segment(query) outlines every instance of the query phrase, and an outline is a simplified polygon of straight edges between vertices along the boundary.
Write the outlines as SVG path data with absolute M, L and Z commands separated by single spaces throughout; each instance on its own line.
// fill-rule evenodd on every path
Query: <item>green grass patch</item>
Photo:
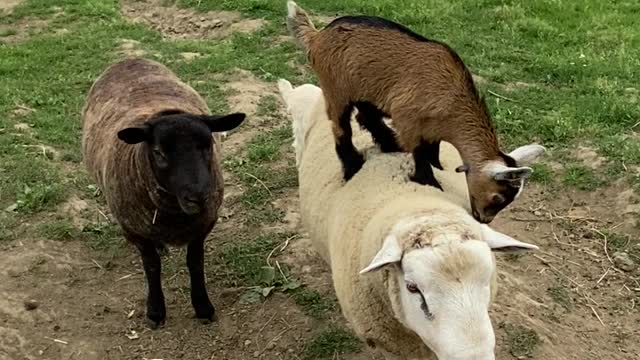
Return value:
M 553 184 L 553 179 L 555 175 L 553 171 L 547 164 L 541 163 L 536 163 L 532 165 L 533 171 L 534 171 L 531 177 L 531 181 L 545 185 Z
M 574 187 L 580 190 L 587 191 L 592 191 L 605 184 L 603 180 L 598 177 L 592 169 L 580 164 L 570 164 L 566 168 L 563 181 L 566 186 Z
M 9 28 L 5 28 L 7 29 L 0 29 L 0 38 L 15 35 L 18 33 L 17 30 Z
M 66 241 L 80 238 L 82 236 L 81 231 L 74 226 L 70 221 L 61 219 L 50 222 L 44 223 L 39 225 L 39 231 L 41 235 L 49 239 L 53 240 L 62 241 Z
M 329 314 L 337 309 L 337 303 L 336 299 L 325 296 L 310 288 L 304 287 L 305 288 L 300 288 L 293 293 L 292 296 L 297 305 L 301 306 L 306 315 L 316 319 L 325 319 Z
M 547 292 L 552 299 L 557 303 L 567 310 L 571 310 L 573 308 L 573 304 L 570 293 L 565 287 L 560 286 L 556 286 L 547 289 Z
M 536 332 L 521 325 L 514 325 L 503 323 L 500 326 L 505 329 L 508 339 L 508 344 L 512 355 L 517 358 L 532 357 L 535 349 L 541 342 L 539 337 Z
M 122 233 L 121 229 L 118 225 L 109 223 L 95 223 L 86 225 L 82 230 L 83 237 L 85 241 L 92 249 L 102 251 L 102 252 L 114 254 L 123 249 L 126 243 Z
M 338 356 L 350 353 L 356 353 L 361 351 L 362 344 L 357 337 L 350 332 L 344 329 L 335 327 L 322 332 L 314 337 L 305 347 L 302 358 L 308 360 L 334 359 Z

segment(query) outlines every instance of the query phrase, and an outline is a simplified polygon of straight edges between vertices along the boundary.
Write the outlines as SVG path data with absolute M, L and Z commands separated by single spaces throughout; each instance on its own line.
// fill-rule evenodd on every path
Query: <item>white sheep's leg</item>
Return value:
M 215 309 L 209 299 L 206 288 L 204 270 L 204 238 L 200 240 L 190 242 L 187 249 L 187 265 L 189 270 L 191 283 L 191 299 L 192 305 L 195 311 L 196 317 L 204 323 L 208 323 L 215 320 Z
M 162 289 L 161 278 L 161 260 L 157 251 L 155 244 L 145 239 L 134 239 L 132 242 L 136 244 L 141 254 L 143 265 L 148 287 L 147 302 L 147 318 L 149 326 L 153 329 L 164 324 L 166 317 L 166 312 L 165 301 Z

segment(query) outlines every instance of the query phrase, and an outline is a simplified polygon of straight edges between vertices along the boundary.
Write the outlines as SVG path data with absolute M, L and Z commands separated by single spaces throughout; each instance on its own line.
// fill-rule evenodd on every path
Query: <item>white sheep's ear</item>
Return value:
M 490 167 L 489 174 L 490 176 L 497 181 L 521 182 L 531 176 L 533 169 L 529 167 L 508 167 L 501 164 L 497 164 Z
M 519 241 L 509 236 L 494 230 L 485 224 L 481 224 L 482 238 L 489 246 L 493 251 L 501 251 L 508 252 L 524 250 L 539 250 L 538 246 L 531 244 Z
M 401 262 L 403 251 L 397 240 L 396 236 L 392 235 L 388 235 L 384 240 L 382 247 L 368 266 L 361 270 L 359 274 L 364 274 L 373 271 L 377 270 L 384 266 L 393 263 Z
M 512 158 L 515 160 L 518 165 L 529 165 L 535 161 L 539 157 L 546 152 L 545 147 L 537 144 L 531 144 L 523 146 L 517 148 L 508 154 Z

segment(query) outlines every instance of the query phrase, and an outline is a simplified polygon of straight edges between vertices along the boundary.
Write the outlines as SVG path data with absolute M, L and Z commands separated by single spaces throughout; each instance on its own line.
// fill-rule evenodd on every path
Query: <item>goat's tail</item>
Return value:
M 288 11 L 287 20 L 287 26 L 290 33 L 296 40 L 299 45 L 308 53 L 310 49 L 311 42 L 313 38 L 318 32 L 318 31 L 313 24 L 307 13 L 293 1 L 288 1 L 287 4 Z

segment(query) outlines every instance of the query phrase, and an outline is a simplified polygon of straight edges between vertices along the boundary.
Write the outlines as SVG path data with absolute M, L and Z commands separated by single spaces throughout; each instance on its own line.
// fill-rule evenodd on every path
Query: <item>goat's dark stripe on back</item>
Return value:
M 363 25 L 371 27 L 395 30 L 410 36 L 416 40 L 425 42 L 432 41 L 416 33 L 410 29 L 400 24 L 381 17 L 373 16 L 344 16 L 334 20 L 325 27 L 330 28 L 342 24 L 350 24 Z

